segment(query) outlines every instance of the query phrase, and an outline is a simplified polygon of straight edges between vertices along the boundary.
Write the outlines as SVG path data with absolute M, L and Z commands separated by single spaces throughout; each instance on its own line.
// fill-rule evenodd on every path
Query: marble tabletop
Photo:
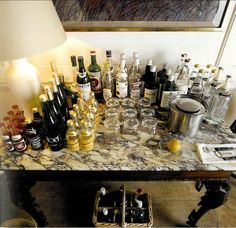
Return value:
M 198 156 L 195 147 L 195 143 L 236 143 L 236 135 L 232 133 L 226 125 L 219 127 L 210 126 L 206 124 L 202 124 L 201 128 L 195 137 L 190 138 L 186 137 L 181 139 L 182 143 L 182 147 L 179 153 L 172 153 L 165 149 L 165 141 L 171 137 L 179 137 L 168 132 L 165 122 L 159 121 L 156 136 L 150 135 L 140 131 L 135 134 L 120 134 L 116 143 L 110 144 L 106 143 L 106 133 L 104 126 L 100 124 L 96 133 L 96 137 L 94 149 L 89 152 L 72 152 L 65 148 L 57 152 L 53 152 L 48 149 L 41 151 L 28 150 L 22 153 L 16 152 L 7 152 L 0 148 L 0 170 L 50 170 L 103 171 L 115 170 L 134 171 L 215 171 L 219 170 L 230 171 L 236 171 L 236 163 L 207 165 L 202 163 Z

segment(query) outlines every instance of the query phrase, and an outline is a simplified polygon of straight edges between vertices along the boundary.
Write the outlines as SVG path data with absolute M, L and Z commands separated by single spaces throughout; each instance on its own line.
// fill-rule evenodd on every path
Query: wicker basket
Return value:
M 146 198 L 145 199 L 146 203 L 147 204 L 142 207 L 142 210 L 145 210 L 146 216 L 146 221 L 143 223 L 139 223 L 127 222 L 126 219 L 126 212 L 134 210 L 137 207 L 131 207 L 127 206 L 126 200 L 126 196 L 130 194 L 134 194 L 134 192 L 129 192 L 125 191 L 125 187 L 123 187 L 122 193 L 122 197 L 120 201 L 120 205 L 114 206 L 105 206 L 105 209 L 106 208 L 111 211 L 115 211 L 120 214 L 120 217 L 119 221 L 114 222 L 105 222 L 99 221 L 98 216 L 99 212 L 100 214 L 102 210 L 104 208 L 103 206 L 99 205 L 101 199 L 99 190 L 96 194 L 95 201 L 93 215 L 93 224 L 97 227 L 127 227 L 131 228 L 140 227 L 152 227 L 153 221 L 153 217 L 152 206 L 151 197 L 149 193 L 142 193 L 141 195 Z

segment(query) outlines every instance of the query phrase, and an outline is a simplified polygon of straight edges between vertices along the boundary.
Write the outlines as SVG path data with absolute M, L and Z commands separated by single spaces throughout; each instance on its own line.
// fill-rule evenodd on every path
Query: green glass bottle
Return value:
M 103 96 L 102 95 L 102 91 L 101 74 L 101 67 L 98 63 L 97 65 L 96 56 L 96 51 L 90 51 L 91 59 L 91 63 L 88 68 L 90 80 L 91 80 L 91 90 L 95 92 L 95 96 L 98 101 L 102 101 Z

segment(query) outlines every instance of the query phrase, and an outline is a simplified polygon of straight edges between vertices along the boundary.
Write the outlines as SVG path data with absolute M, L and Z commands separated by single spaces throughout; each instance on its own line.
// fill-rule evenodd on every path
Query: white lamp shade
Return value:
M 0 1 L 0 61 L 5 61 L 28 57 L 35 54 L 42 52 L 47 51 L 56 47 L 63 43 L 66 39 L 66 35 L 63 28 L 55 9 L 53 4 L 51 0 L 42 0 L 38 1 L 34 0 L 30 1 L 30 0 L 23 1 L 15 0 L 11 0 L 9 1 Z

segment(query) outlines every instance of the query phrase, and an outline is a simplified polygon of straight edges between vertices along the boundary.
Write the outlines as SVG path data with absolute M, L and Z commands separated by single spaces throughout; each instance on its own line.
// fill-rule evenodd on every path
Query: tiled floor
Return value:
M 92 215 L 95 192 L 102 186 L 104 186 L 108 189 L 118 189 L 124 182 L 103 182 L 105 183 L 77 181 L 79 182 L 38 182 L 36 186 L 31 190 L 48 219 L 48 226 L 62 226 L 66 227 L 70 226 L 84 227 L 93 225 L 91 221 Z M 148 191 L 152 197 L 154 221 L 154 227 L 173 227 L 184 226 L 188 215 L 193 208 L 197 208 L 197 204 L 205 189 L 203 189 L 200 193 L 195 190 L 194 186 L 194 182 L 186 181 L 162 181 L 158 182 L 125 182 L 126 187 L 128 190 L 135 190 L 141 187 L 144 191 Z M 236 180 L 232 178 L 231 183 L 232 187 L 228 201 L 218 209 L 209 211 L 199 222 L 198 225 L 202 227 L 236 227 Z M 13 216 L 16 209 L 10 202 L 5 180 L 4 175 L 1 175 L 1 207 L 0 220 L 2 221 Z

